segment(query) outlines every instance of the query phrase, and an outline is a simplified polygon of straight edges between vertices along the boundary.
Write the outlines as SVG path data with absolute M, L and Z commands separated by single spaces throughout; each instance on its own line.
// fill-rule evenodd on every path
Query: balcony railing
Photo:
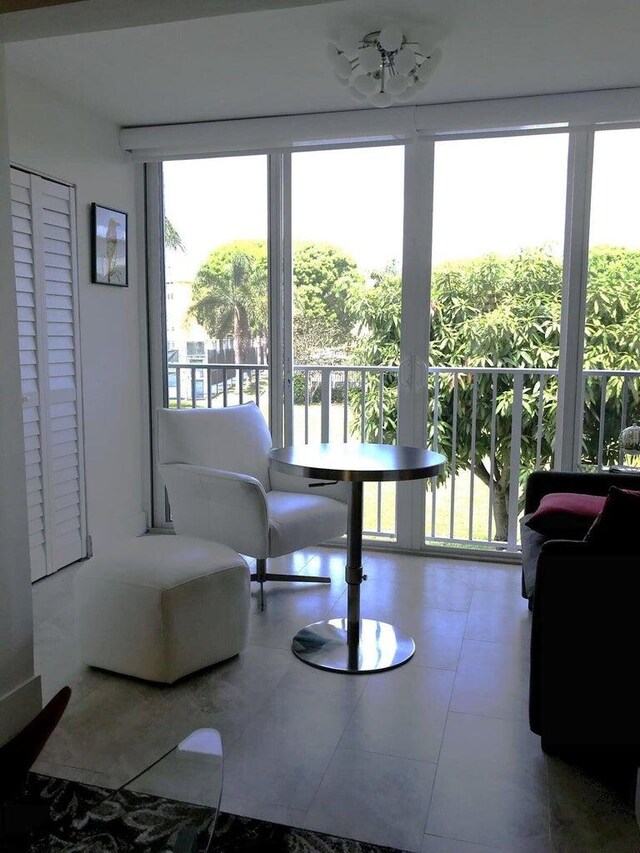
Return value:
M 531 469 L 550 466 L 555 423 L 558 372 L 554 369 L 465 367 L 429 367 L 427 419 L 431 446 L 448 457 L 446 482 L 428 482 L 425 543 L 517 551 L 524 478 Z M 293 390 L 294 440 L 302 443 L 334 441 L 395 441 L 398 367 L 299 365 L 294 368 Z M 585 427 L 582 466 L 596 471 L 621 461 L 616 442 L 623 427 L 640 421 L 640 371 L 584 370 Z M 225 406 L 253 400 L 266 411 L 270 368 L 263 364 L 168 364 L 169 405 L 179 408 Z M 395 484 L 366 484 L 365 505 L 365 535 L 369 538 L 395 540 Z M 496 529 L 496 512 L 502 529 Z

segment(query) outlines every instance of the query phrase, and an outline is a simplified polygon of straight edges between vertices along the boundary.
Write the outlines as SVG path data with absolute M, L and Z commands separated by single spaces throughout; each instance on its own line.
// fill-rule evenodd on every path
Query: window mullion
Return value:
M 268 207 L 269 309 L 269 390 L 269 417 L 272 440 L 276 446 L 291 442 L 292 402 L 291 358 L 292 338 L 291 299 L 291 215 L 290 192 L 290 153 L 269 155 Z
M 427 433 L 427 394 L 426 367 L 428 356 L 430 313 L 434 171 L 434 140 L 421 140 L 405 147 L 405 154 L 401 340 L 398 397 L 398 444 L 424 447 Z M 397 538 L 399 546 L 419 549 L 424 547 L 425 533 L 425 481 L 398 483 L 396 507 Z
M 563 277 L 558 388 L 558 405 L 554 454 L 554 467 L 559 470 L 578 470 L 582 440 L 584 387 L 583 372 L 584 335 L 588 271 L 590 210 L 594 136 L 593 130 L 577 130 L 570 133 L 569 146 Z

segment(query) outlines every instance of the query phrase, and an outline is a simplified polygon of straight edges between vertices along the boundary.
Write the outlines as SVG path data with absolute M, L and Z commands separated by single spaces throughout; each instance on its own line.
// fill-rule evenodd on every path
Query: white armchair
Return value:
M 253 403 L 216 409 L 157 409 L 158 470 L 167 488 L 175 533 L 208 539 L 222 543 L 245 555 L 256 558 L 256 572 L 250 577 L 261 584 L 261 607 L 265 581 L 330 582 L 330 578 L 271 573 L 267 571 L 267 558 L 283 555 L 343 535 L 347 528 L 348 486 L 344 483 L 322 485 L 310 491 L 309 486 L 313 481 L 270 470 L 268 456 L 272 441 L 268 426 L 259 408 Z

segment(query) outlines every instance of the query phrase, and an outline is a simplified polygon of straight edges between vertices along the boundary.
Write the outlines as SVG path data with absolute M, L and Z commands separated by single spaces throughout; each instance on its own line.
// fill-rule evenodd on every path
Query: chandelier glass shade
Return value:
M 372 31 L 361 37 L 346 33 L 339 37 L 337 44 L 329 43 L 327 49 L 328 56 L 338 80 L 349 89 L 355 99 L 368 102 L 373 106 L 386 107 L 395 102 L 407 102 L 423 87 L 439 63 L 440 49 L 426 49 L 416 42 L 409 41 L 400 28 L 394 25 L 388 25 L 382 29 Z

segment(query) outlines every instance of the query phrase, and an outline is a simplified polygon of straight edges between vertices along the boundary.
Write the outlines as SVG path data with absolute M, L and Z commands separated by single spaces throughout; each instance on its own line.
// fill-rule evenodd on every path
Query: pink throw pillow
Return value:
M 577 493 L 551 493 L 544 496 L 541 500 L 538 508 L 526 523 L 528 527 L 545 536 L 557 536 L 570 535 L 572 539 L 578 533 L 580 539 L 585 535 L 602 510 L 607 500 L 606 496 Z

